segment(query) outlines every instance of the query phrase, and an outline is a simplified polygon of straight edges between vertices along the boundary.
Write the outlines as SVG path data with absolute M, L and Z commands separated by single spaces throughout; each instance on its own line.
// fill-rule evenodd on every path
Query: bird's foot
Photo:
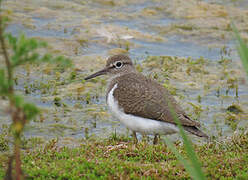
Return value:
M 154 137 L 153 145 L 154 143 L 154 145 L 158 144 L 158 143 L 160 139 L 160 135 L 158 134 L 157 133 Z
M 132 135 L 133 137 L 134 144 L 137 144 L 138 142 L 137 135 L 136 137 L 136 132 L 134 130 Z

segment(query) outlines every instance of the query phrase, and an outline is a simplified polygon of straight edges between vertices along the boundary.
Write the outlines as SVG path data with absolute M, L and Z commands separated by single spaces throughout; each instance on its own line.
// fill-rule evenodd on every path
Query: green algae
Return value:
M 165 56 L 149 56 L 140 64 L 136 65 L 138 70 L 164 85 L 184 108 L 187 113 L 194 119 L 200 121 L 205 131 L 212 136 L 217 136 L 221 134 L 225 136 L 240 128 L 240 123 L 244 123 L 247 118 L 246 114 L 239 116 L 223 112 L 222 104 L 228 105 L 236 102 L 236 86 L 243 87 L 242 82 L 243 72 L 241 73 L 236 64 L 231 61 L 214 62 L 203 58 L 196 59 L 179 57 Z M 75 66 L 81 69 L 79 73 L 73 69 L 70 71 L 60 72 L 54 67 L 49 70 L 50 73 L 42 74 L 47 67 L 32 67 L 28 77 L 22 76 L 22 81 L 27 81 L 26 85 L 31 95 L 35 94 L 42 95 L 42 102 L 49 105 L 42 110 L 42 114 L 37 121 L 37 132 L 41 131 L 46 132 L 45 128 L 49 127 L 49 134 L 62 134 L 79 130 L 83 128 L 88 128 L 88 137 L 96 135 L 93 132 L 96 126 L 98 129 L 101 124 L 108 123 L 109 128 L 114 127 L 116 123 L 114 118 L 108 113 L 105 103 L 104 98 L 106 87 L 106 77 L 97 78 L 91 81 L 86 82 L 82 79 L 92 72 L 104 66 L 105 60 L 99 57 L 95 58 L 83 57 L 85 58 L 75 62 Z M 245 98 L 235 105 L 242 107 L 242 111 L 246 112 L 248 106 L 245 103 Z M 49 123 L 58 123 L 65 128 L 61 128 L 56 125 L 52 127 Z M 215 112 L 221 112 L 216 118 L 216 123 L 213 122 Z M 108 135 L 104 130 L 96 136 Z M 225 123 L 227 129 L 224 132 L 221 127 Z M 84 66 L 89 66 L 89 63 L 92 69 L 86 70 Z M 208 127 L 204 123 L 213 125 L 214 128 Z M 70 127 L 71 123 L 75 124 L 75 129 Z M 94 104 L 100 100 L 101 104 Z M 43 77 L 39 79 L 39 73 Z M 21 81 L 17 84 L 22 85 Z M 122 129 L 120 133 L 124 133 Z M 210 104 L 215 102 L 215 105 Z M 31 80 L 35 77 L 34 81 Z
M 227 106 L 227 111 L 231 112 L 236 114 L 244 112 L 240 106 L 236 104 L 234 104 L 230 105 L 228 108 Z

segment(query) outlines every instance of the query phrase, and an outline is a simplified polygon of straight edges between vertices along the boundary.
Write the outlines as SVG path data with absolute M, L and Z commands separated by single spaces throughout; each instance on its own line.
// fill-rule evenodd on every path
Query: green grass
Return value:
M 190 176 L 174 154 L 163 142 L 156 146 L 141 142 L 137 145 L 133 144 L 130 139 L 119 137 L 117 136 L 116 140 L 109 139 L 101 140 L 91 140 L 77 148 L 71 148 L 65 147 L 61 148 L 57 147 L 55 141 L 51 142 L 42 148 L 38 148 L 34 150 L 26 150 L 22 152 L 23 170 L 27 175 L 27 179 L 115 179 L 141 179 L 190 179 Z M 248 179 L 248 134 L 235 137 L 226 142 L 216 143 L 211 143 L 198 146 L 194 145 L 194 149 L 198 155 L 203 167 L 207 179 Z M 5 152 L 0 155 L 0 179 L 3 178 L 7 163 L 7 157 Z M 175 145 L 178 151 L 185 156 L 187 153 L 181 145 Z

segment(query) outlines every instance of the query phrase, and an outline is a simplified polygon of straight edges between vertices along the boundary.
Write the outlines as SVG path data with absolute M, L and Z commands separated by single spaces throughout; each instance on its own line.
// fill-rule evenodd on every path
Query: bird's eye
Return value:
M 115 64 L 116 69 L 117 68 L 121 68 L 123 65 L 124 64 L 120 61 L 117 61 Z

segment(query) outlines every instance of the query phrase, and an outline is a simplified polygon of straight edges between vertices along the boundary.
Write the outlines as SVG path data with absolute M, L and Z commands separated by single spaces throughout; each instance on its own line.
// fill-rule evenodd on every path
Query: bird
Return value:
M 154 135 L 153 144 L 157 144 L 159 140 L 160 135 L 167 135 L 177 133 L 179 132 L 179 128 L 175 118 L 179 121 L 184 130 L 196 136 L 208 138 L 208 135 L 200 130 L 200 123 L 190 118 L 180 106 L 175 99 L 166 88 L 157 82 L 145 76 L 141 73 L 137 71 L 129 56 L 122 54 L 118 54 L 109 57 L 104 68 L 86 77 L 85 81 L 102 75 L 108 75 L 109 79 L 106 96 L 106 101 L 111 113 L 121 121 L 126 127 L 132 131 L 134 140 L 137 144 L 138 141 L 136 133 L 140 133 L 143 135 Z

